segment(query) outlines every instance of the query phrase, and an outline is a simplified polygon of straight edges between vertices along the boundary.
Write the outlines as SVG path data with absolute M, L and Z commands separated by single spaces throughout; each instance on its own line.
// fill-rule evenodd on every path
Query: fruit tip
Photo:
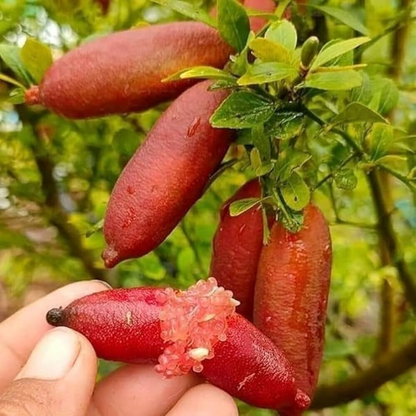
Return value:
M 112 268 L 116 266 L 120 261 L 120 259 L 118 251 L 111 245 L 107 246 L 102 253 L 102 258 L 104 262 L 105 267 L 108 268 Z
M 60 307 L 58 308 L 54 308 L 48 311 L 46 315 L 46 319 L 49 325 L 54 326 L 62 326 L 63 324 L 63 309 L 64 308 Z

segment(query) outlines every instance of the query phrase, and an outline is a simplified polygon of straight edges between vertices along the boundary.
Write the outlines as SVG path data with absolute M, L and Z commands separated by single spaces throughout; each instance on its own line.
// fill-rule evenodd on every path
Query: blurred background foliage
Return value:
M 152 253 L 140 259 L 126 262 L 109 271 L 104 270 L 100 255 L 105 243 L 100 228 L 111 190 L 121 170 L 144 138 L 165 107 L 161 106 L 141 114 L 131 114 L 77 122 L 65 120 L 44 110 L 10 104 L 10 85 L 0 82 L 0 239 L 0 319 L 40 295 L 68 282 L 87 279 L 103 279 L 118 287 L 167 284 L 183 288 L 208 274 L 211 251 L 211 241 L 217 225 L 219 207 L 247 178 L 247 172 L 238 171 L 238 165 L 228 170 L 217 180 L 164 243 Z M 376 212 L 365 174 L 358 172 L 356 189 L 337 189 L 330 181 L 315 192 L 314 197 L 331 224 L 334 258 L 325 354 L 320 383 L 335 385 L 367 367 L 379 354 L 403 344 L 416 333 L 414 314 L 406 301 L 396 268 L 384 261 L 380 251 Z M 28 37 L 33 37 L 50 46 L 55 59 L 66 51 L 95 36 L 144 24 L 184 19 L 175 12 L 146 0 L 112 0 L 108 12 L 104 14 L 100 2 L 93 0 L 0 0 L 0 42 L 22 46 Z M 411 13 L 406 26 L 391 25 L 409 15 L 410 1 L 400 0 L 313 1 L 309 4 L 333 7 L 363 23 L 371 37 L 381 38 L 364 52 L 362 60 L 369 64 L 366 72 L 390 77 L 397 85 L 400 100 L 389 118 L 410 135 L 416 134 L 416 27 Z M 416 373 L 409 371 L 362 399 L 318 412 L 323 415 L 411 415 L 416 413 Z M 414 277 L 416 269 L 416 197 L 399 181 L 386 176 L 384 186 L 389 186 L 394 210 L 392 220 L 407 266 Z M 304 39 L 311 33 L 318 34 L 321 40 L 354 37 L 354 30 L 315 8 L 308 7 L 303 17 L 295 13 L 294 22 Z M 266 415 L 271 413 L 241 405 L 242 415 Z M 318 156 L 328 137 L 315 140 L 311 152 Z M 310 137 L 317 134 L 317 125 L 309 124 L 304 135 Z M 326 167 L 324 159 L 316 172 L 324 175 Z M 208 10 L 210 1 L 194 2 Z M 0 60 L 0 73 L 10 74 Z M 113 367 L 102 364 L 102 375 Z M 409 151 L 413 155 L 416 148 L 412 140 Z M 229 153 L 239 154 L 238 146 Z M 408 163 L 414 163 L 415 157 L 408 157 Z

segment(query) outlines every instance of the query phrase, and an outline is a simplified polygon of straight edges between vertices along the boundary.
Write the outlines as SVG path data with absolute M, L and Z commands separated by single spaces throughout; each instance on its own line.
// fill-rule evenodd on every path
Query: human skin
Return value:
M 43 416 L 47 414 L 71 416 L 112 416 L 116 414 L 122 416 L 137 416 L 137 409 L 147 416 L 194 416 L 196 405 L 201 416 L 215 414 L 221 416 L 236 416 L 238 412 L 232 398 L 220 389 L 204 383 L 202 379 L 192 374 L 166 381 L 156 374 L 152 365 L 127 365 L 115 371 L 96 384 L 97 358 L 89 342 L 81 335 L 67 328 L 59 328 L 51 330 L 45 319 L 46 312 L 56 304 L 66 305 L 79 297 L 107 290 L 107 285 L 97 281 L 85 281 L 63 287 L 19 311 L 0 324 L 0 414 L 10 416 L 19 416 L 27 413 L 33 416 Z

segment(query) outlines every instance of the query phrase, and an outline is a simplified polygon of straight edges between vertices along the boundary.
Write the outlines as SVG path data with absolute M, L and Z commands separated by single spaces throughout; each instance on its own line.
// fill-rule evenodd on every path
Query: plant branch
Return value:
M 188 231 L 184 220 L 180 223 L 180 227 L 187 241 L 189 246 L 192 250 L 195 256 L 195 258 L 198 268 L 199 273 L 204 276 L 204 270 L 203 263 L 196 246 L 195 245 Z
M 378 230 L 380 238 L 384 241 L 385 247 L 388 253 L 390 264 L 393 264 L 398 270 L 400 280 L 405 290 L 407 300 L 414 310 L 416 310 L 416 287 L 411 274 L 400 250 L 396 235 L 394 230 L 391 216 L 392 212 L 388 207 L 387 198 L 383 191 L 383 186 L 380 179 L 379 174 L 375 169 L 368 174 L 368 179 L 373 198 L 378 219 Z
M 45 205 L 48 211 L 48 217 L 51 224 L 55 226 L 66 243 L 71 254 L 80 260 L 88 274 L 94 279 L 105 280 L 105 272 L 99 269 L 94 266 L 94 260 L 90 251 L 86 250 L 83 246 L 81 237 L 78 231 L 70 222 L 67 214 L 62 207 L 59 198 L 59 194 L 53 174 L 54 165 L 47 153 L 44 147 L 39 133 L 35 133 L 37 140 L 36 146 L 33 150 L 35 161 L 41 176 L 41 182 L 43 193 L 45 197 Z
M 408 302 L 416 312 L 416 286 L 411 274 L 400 250 L 395 231 L 392 223 L 391 214 L 387 208 L 382 184 L 378 178 L 376 170 L 372 170 L 368 174 L 369 181 L 373 197 L 379 224 L 379 235 L 384 241 L 393 265 L 397 268 L 399 274 L 399 278 L 405 290 L 405 294 Z M 332 131 L 344 138 L 349 145 L 354 149 L 358 156 L 364 156 L 363 151 L 356 142 L 349 134 L 342 130 L 334 128 Z M 301 105 L 301 110 L 303 113 L 323 127 L 327 125 L 325 121 L 311 111 L 306 106 Z
M 336 385 L 324 385 L 319 387 L 312 403 L 311 409 L 319 409 L 336 406 L 361 398 L 372 392 L 387 382 L 395 378 L 409 370 L 416 365 L 416 336 L 399 349 L 384 356 L 377 361 L 367 369 L 353 377 Z

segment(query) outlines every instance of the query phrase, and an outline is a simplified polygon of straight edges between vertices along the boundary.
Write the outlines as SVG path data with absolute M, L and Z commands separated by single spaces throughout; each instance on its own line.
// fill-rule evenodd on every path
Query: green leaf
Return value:
M 10 93 L 9 98 L 7 101 L 12 104 L 21 104 L 25 103 L 25 90 L 21 88 L 16 88 Z
M 333 59 L 346 53 L 371 40 L 370 38 L 366 37 L 360 37 L 338 42 L 333 45 L 326 48 L 323 48 L 314 61 L 311 67 L 311 71 L 323 65 Z
M 209 86 L 208 90 L 211 91 L 227 89 L 232 89 L 237 87 L 238 86 L 233 78 L 233 81 L 229 80 L 218 79 Z
M 305 119 L 303 113 L 293 112 L 278 112 L 273 115 L 271 119 L 267 122 L 266 127 L 266 135 L 277 138 L 281 140 L 288 140 L 294 137 L 299 136 L 304 127 L 304 123 Z
M 38 83 L 40 83 L 47 69 L 52 65 L 53 61 L 52 53 L 49 47 L 35 39 L 29 37 L 20 51 L 20 56 L 22 63 L 27 71 L 31 74 L 32 78 Z
M 99 221 L 91 227 L 91 229 L 87 231 L 86 236 L 87 237 L 89 237 L 98 232 L 102 230 L 104 223 L 104 219 L 102 219 Z
M 294 170 L 304 165 L 312 156 L 291 147 L 289 147 L 279 154 L 279 157 L 275 166 L 275 170 L 274 174 L 277 179 L 281 182 L 288 180 Z
M 163 6 L 169 7 L 171 9 L 177 12 L 194 20 L 202 22 L 212 27 L 216 28 L 215 20 L 210 15 L 200 8 L 193 5 L 187 2 L 178 0 L 150 0 Z
M 179 80 L 182 79 L 192 79 L 196 78 L 209 79 L 224 80 L 236 84 L 236 79 L 226 71 L 218 69 L 213 67 L 205 66 L 199 66 L 195 67 L 184 69 L 162 80 L 162 82 Z
M 267 63 L 262 63 L 251 65 L 246 73 L 237 81 L 239 85 L 248 85 L 261 84 L 279 81 L 289 77 L 296 76 L 297 74 L 297 69 L 292 66 L 282 62 L 265 62 Z
M 262 161 L 261 159 L 259 150 L 257 148 L 253 148 L 250 153 L 250 162 L 253 169 L 255 171 L 262 165 Z
M 286 20 L 283 20 L 278 22 L 273 23 L 268 29 L 265 34 L 265 39 L 271 40 L 280 44 L 286 48 L 290 51 L 295 51 L 297 44 L 297 34 L 296 29 L 293 24 Z
M 245 198 L 247 199 L 243 199 L 232 202 L 229 207 L 229 212 L 232 217 L 240 215 L 245 212 L 249 210 L 255 206 L 261 203 L 262 199 L 258 198 Z
M 322 72 L 314 73 L 307 77 L 306 81 L 297 88 L 313 88 L 332 91 L 349 90 L 358 86 L 362 83 L 361 75 L 357 72 L 350 70 L 349 71 L 337 72 Z
M 286 48 L 280 44 L 268 39 L 260 38 L 256 38 L 249 43 L 249 46 L 253 53 L 256 57 L 264 62 L 280 62 L 291 63 L 292 53 Z
M 373 86 L 374 90 L 379 92 L 380 96 L 379 105 L 377 109 L 380 114 L 385 115 L 389 114 L 396 106 L 398 102 L 399 98 L 399 91 L 394 81 L 390 79 L 385 78 L 381 78 L 373 81 Z
M 375 123 L 375 122 L 388 123 L 381 115 L 377 113 L 360 103 L 356 102 L 352 102 L 344 108 L 344 110 L 337 115 L 331 122 L 331 127 L 342 124 L 362 122 L 368 122 Z
M 250 25 L 248 16 L 243 6 L 237 0 L 218 0 L 218 28 L 221 35 L 233 48 L 240 52 L 245 48 L 250 31 Z
M 271 155 L 271 150 L 269 136 L 265 134 L 264 127 L 261 123 L 260 125 L 254 126 L 251 130 L 251 134 L 252 142 L 259 152 L 262 160 L 270 161 Z
M 288 207 L 296 211 L 300 211 L 309 203 L 310 199 L 310 191 L 308 187 L 301 176 L 297 173 L 293 172 L 289 179 L 284 183 L 281 186 L 280 190 L 284 200 Z
M 368 36 L 369 31 L 358 18 L 356 18 L 352 12 L 339 8 L 326 6 L 322 6 L 310 5 L 312 7 L 338 20 L 342 23 L 348 26 L 358 32 L 364 35 Z
M 328 67 L 337 65 L 338 66 L 345 66 L 352 65 L 354 62 L 354 51 L 352 50 L 338 56 L 335 58 L 330 60 L 323 65 L 323 67 Z M 321 53 L 327 49 L 343 41 L 342 39 L 333 39 L 328 42 L 321 48 L 320 53 Z
M 4 62 L 13 72 L 24 84 L 26 86 L 32 85 L 32 80 L 29 74 L 26 69 L 25 69 L 20 57 L 20 50 L 17 46 L 5 44 L 0 44 L 0 57 Z
M 262 164 L 262 165 L 258 167 L 255 171 L 256 176 L 259 177 L 263 176 L 269 173 L 273 170 L 274 166 L 274 163 L 270 162 L 268 163 Z
M 248 37 L 246 46 L 244 48 L 239 54 L 230 56 L 230 62 L 228 67 L 231 73 L 236 76 L 242 76 L 246 72 L 249 65 L 249 44 L 251 40 L 255 38 L 254 32 L 250 32 Z M 251 61 L 251 55 L 250 58 Z
M 354 173 L 353 169 L 345 168 L 344 168 L 335 173 L 334 178 L 336 186 L 340 189 L 348 190 L 352 190 L 356 187 L 358 182 L 357 178 Z
M 394 134 L 393 127 L 390 125 L 379 123 L 374 124 L 368 137 L 369 145 L 369 152 L 372 161 L 375 161 L 386 155 L 389 150 L 393 144 L 395 139 Z
M 272 102 L 260 96 L 247 91 L 237 91 L 228 96 L 226 100 L 221 104 L 212 116 L 210 120 L 212 126 L 219 128 L 230 128 L 237 129 L 250 128 L 266 122 L 272 115 L 275 109 L 275 104 Z
M 365 105 L 371 109 L 378 112 L 383 115 L 389 114 L 396 106 L 399 98 L 399 92 L 397 87 L 393 81 L 387 78 L 375 77 L 377 78 L 371 78 L 364 72 L 362 72 L 363 82 L 361 86 L 353 90 L 351 97 L 353 101 L 357 101 Z

